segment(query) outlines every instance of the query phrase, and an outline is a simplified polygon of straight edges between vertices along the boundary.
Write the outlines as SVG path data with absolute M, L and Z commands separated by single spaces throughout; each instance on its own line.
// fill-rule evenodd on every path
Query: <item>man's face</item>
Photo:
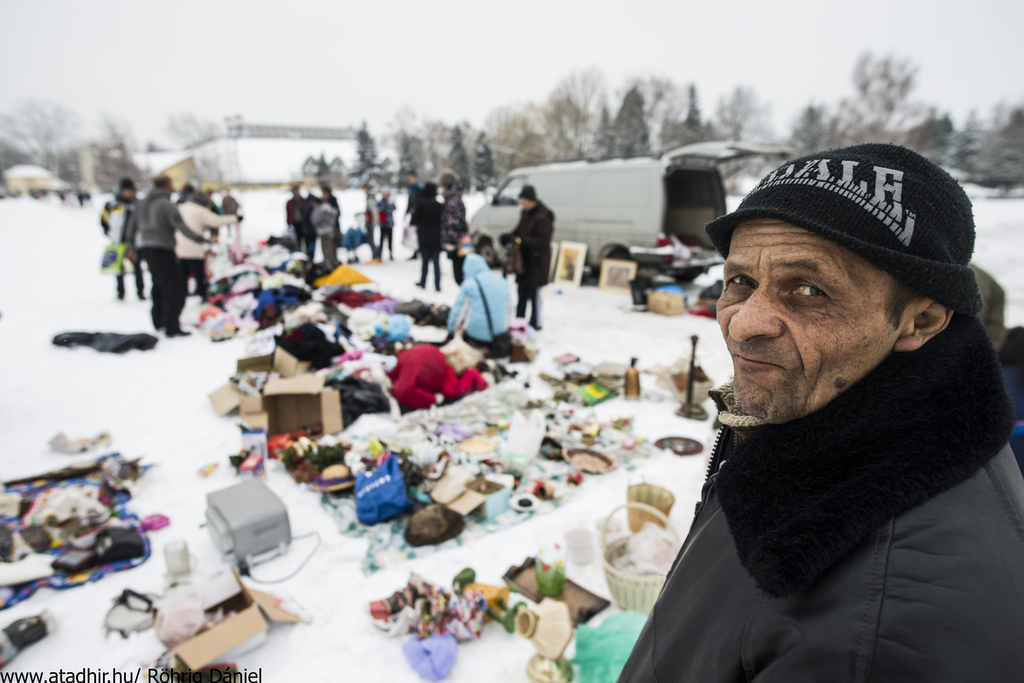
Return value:
M 895 279 L 861 257 L 816 234 L 780 221 L 761 220 L 744 222 L 734 231 L 725 268 L 725 286 L 716 315 L 734 363 L 736 403 L 746 412 L 772 423 L 788 422 L 817 411 L 887 358 L 900 334 L 887 319 L 886 304 Z
M 128 189 L 121 189 L 121 195 L 124 200 L 129 202 L 134 201 L 137 192 L 133 189 L 128 188 Z
M 418 179 L 416 175 L 409 174 L 407 177 L 407 181 L 408 185 L 413 185 L 417 182 L 417 178 Z
M 523 211 L 530 211 L 536 206 L 536 202 L 525 198 L 521 198 L 518 200 L 521 207 Z

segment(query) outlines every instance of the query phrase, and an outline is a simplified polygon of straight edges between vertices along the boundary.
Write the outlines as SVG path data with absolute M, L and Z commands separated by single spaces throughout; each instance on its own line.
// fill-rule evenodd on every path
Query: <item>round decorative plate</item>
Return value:
M 617 468 L 617 462 L 612 458 L 598 451 L 587 448 L 566 448 L 563 454 L 563 458 L 568 462 L 581 471 L 592 474 L 598 474 L 610 472 Z
M 656 441 L 654 445 L 659 448 L 668 450 L 679 456 L 684 456 L 698 454 L 703 451 L 703 445 L 699 442 L 690 438 L 678 437 L 666 437 Z

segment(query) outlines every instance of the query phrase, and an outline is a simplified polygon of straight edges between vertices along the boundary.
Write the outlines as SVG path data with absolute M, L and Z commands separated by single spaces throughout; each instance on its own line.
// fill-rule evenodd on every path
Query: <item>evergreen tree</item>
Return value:
M 619 147 L 618 151 L 621 156 L 632 157 L 645 154 L 650 152 L 650 134 L 645 115 L 645 106 L 644 98 L 638 86 L 633 86 L 625 95 L 621 106 L 615 120 L 614 129 Z
M 962 130 L 953 134 L 952 151 L 949 163 L 955 168 L 966 173 L 970 176 L 976 175 L 980 170 L 981 155 L 984 139 L 984 132 L 976 114 L 973 110 Z
M 687 114 L 684 122 L 686 127 L 692 135 L 694 140 L 699 139 L 701 135 L 702 123 L 702 117 L 697 90 L 695 84 L 690 84 L 688 91 L 688 103 Z
M 377 155 L 376 144 L 368 129 L 365 120 L 356 134 L 358 159 L 356 167 L 353 171 L 352 177 L 356 179 L 361 185 L 370 181 L 377 170 L 379 165 Z
M 819 151 L 828 147 L 829 131 L 829 123 L 825 107 L 808 104 L 801 112 L 793 124 L 789 140 L 789 144 L 799 150 L 801 155 Z
M 407 177 L 410 172 L 418 172 L 416 162 L 412 152 L 410 139 L 407 134 L 403 133 L 401 139 L 400 145 L 399 166 L 399 183 L 403 184 L 407 184 Z
M 465 189 L 471 187 L 471 170 L 468 155 L 463 142 L 463 134 L 460 126 L 456 125 L 453 129 L 451 135 L 451 147 L 449 155 L 449 163 L 453 171 L 458 175 Z
M 594 142 L 595 153 L 596 157 L 600 159 L 613 157 L 617 155 L 618 147 L 614 128 L 611 121 L 610 114 L 607 106 L 602 106 L 599 123 Z
M 985 183 L 992 186 L 1012 187 L 1024 184 L 1024 107 L 1015 107 L 1006 114 L 998 118 L 988 136 L 988 143 L 985 147 L 983 170 Z
M 478 138 L 475 152 L 474 177 L 477 191 L 486 191 L 487 188 L 495 186 L 497 182 L 495 162 L 493 152 L 485 132 L 481 132 Z
M 321 154 L 318 160 L 316 160 L 316 176 L 318 184 L 329 184 L 331 180 L 330 166 L 326 160 L 324 154 Z

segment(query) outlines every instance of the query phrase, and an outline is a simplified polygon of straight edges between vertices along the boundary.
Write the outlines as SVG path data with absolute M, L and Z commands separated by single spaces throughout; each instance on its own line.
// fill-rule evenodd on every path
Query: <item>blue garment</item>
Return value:
M 1005 386 L 1015 406 L 1016 426 L 1009 440 L 1010 444 L 1023 475 L 1024 473 L 1024 392 L 1018 383 L 1018 370 L 1013 366 L 1003 366 L 1002 371 Z
M 350 251 L 356 249 L 363 244 L 367 242 L 367 235 L 365 230 L 361 228 L 350 228 L 345 233 L 343 237 L 341 247 Z
M 486 297 L 495 335 L 508 331 L 508 312 L 509 304 L 508 285 L 506 279 L 490 270 L 485 259 L 478 254 L 471 254 L 466 257 L 463 267 L 464 280 L 448 318 L 448 328 L 451 333 L 461 318 L 466 335 L 483 342 L 492 342 L 492 336 L 489 326 L 481 292 Z M 468 308 L 468 321 L 464 313 Z
M 378 201 L 378 209 L 380 216 L 380 229 L 393 229 L 394 225 L 394 220 L 393 213 L 395 209 L 395 205 L 388 200 L 383 198 Z

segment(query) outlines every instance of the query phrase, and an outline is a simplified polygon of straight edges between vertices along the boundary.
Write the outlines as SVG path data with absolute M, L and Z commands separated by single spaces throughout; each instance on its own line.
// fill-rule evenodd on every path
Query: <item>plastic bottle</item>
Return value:
M 624 378 L 625 384 L 625 398 L 628 400 L 640 400 L 640 382 L 639 371 L 636 369 L 637 357 L 632 357 L 630 367 L 626 369 Z

